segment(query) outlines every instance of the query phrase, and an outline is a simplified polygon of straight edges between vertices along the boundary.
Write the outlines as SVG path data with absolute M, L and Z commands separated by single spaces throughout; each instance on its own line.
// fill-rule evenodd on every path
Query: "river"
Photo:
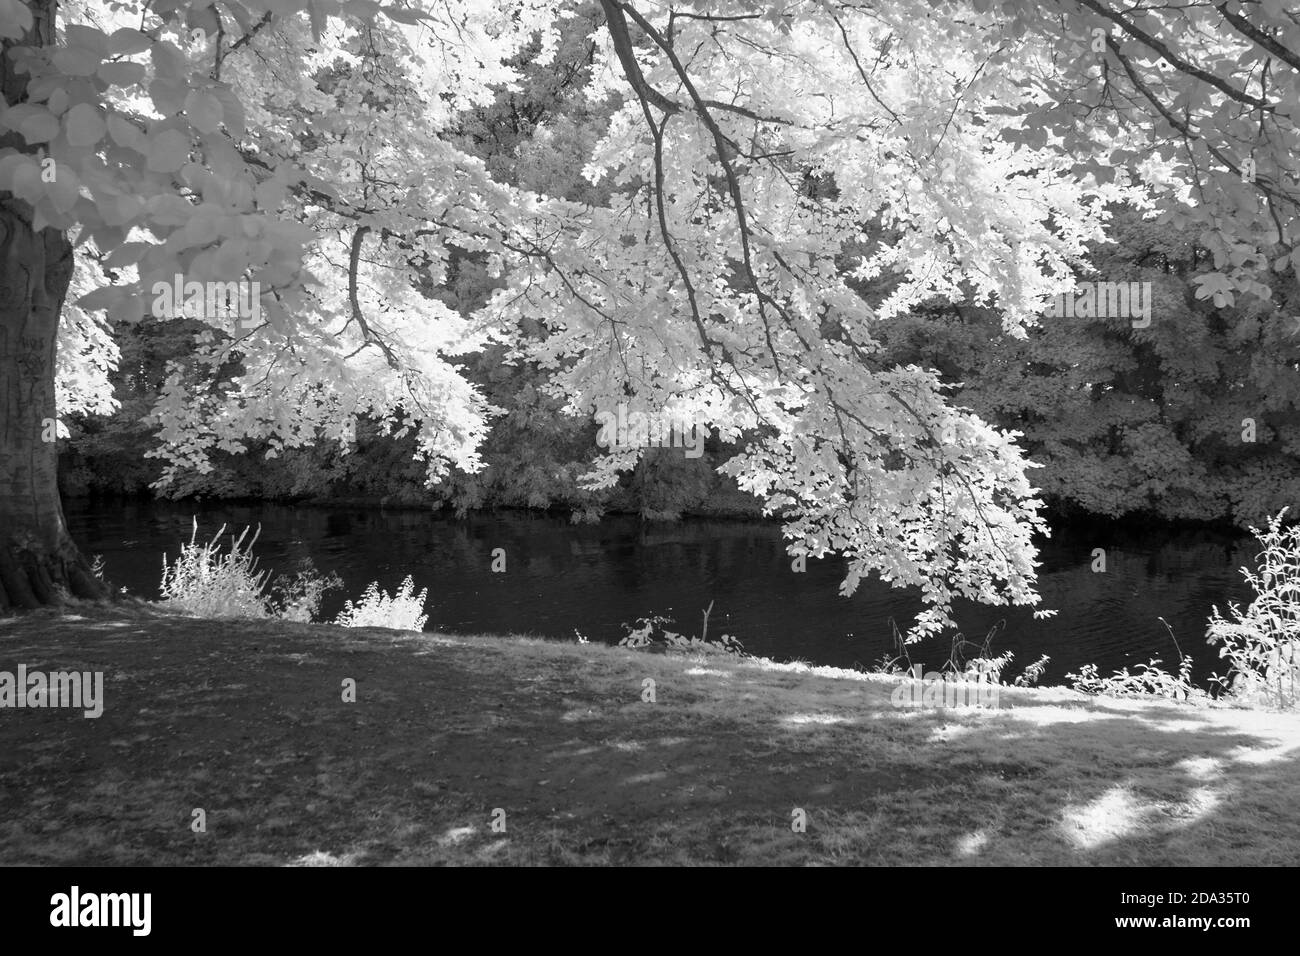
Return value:
M 263 568 L 286 572 L 307 557 L 323 572 L 337 572 L 347 587 L 329 596 L 322 611 L 329 618 L 373 580 L 392 590 L 408 574 L 430 593 L 428 629 L 460 634 L 519 633 L 574 640 L 575 630 L 593 641 L 614 642 L 626 634 L 624 624 L 651 613 L 673 617 L 683 633 L 699 634 L 702 611 L 713 602 L 709 634 L 734 634 L 752 654 L 845 667 L 873 665 L 892 650 L 891 617 L 905 628 L 920 606 L 915 594 L 868 581 L 849 599 L 837 595 L 843 564 L 838 559 L 810 560 L 804 573 L 793 572 L 774 522 L 695 519 L 645 526 L 632 517 L 612 517 L 593 525 L 574 525 L 558 516 L 509 512 L 454 517 L 426 512 L 340 509 L 262 504 L 70 500 L 65 505 L 71 534 L 87 554 L 102 554 L 110 583 L 140 597 L 157 598 L 162 554 L 176 555 L 196 515 L 205 541 L 220 527 L 262 526 L 256 550 Z M 1252 598 L 1238 570 L 1257 552 L 1253 538 L 1203 530 L 1157 530 L 1109 525 L 1059 528 L 1041 547 L 1040 593 L 1058 617 L 1034 621 L 1029 610 L 959 605 L 958 622 L 967 638 L 979 641 L 1000 618 L 1007 622 L 991 648 L 1016 654 L 1004 677 L 1013 677 L 1044 653 L 1052 656 L 1042 684 L 1065 684 L 1065 674 L 1091 661 L 1105 672 L 1158 657 L 1175 670 L 1179 655 L 1159 617 L 1169 622 L 1200 683 L 1222 664 L 1203 636 L 1212 605 Z M 947 659 L 951 641 L 942 638 L 912 649 L 913 661 L 935 670 Z M 1106 572 L 1092 571 L 1094 547 L 1106 549 Z M 492 572 L 494 550 L 504 548 L 505 572 Z

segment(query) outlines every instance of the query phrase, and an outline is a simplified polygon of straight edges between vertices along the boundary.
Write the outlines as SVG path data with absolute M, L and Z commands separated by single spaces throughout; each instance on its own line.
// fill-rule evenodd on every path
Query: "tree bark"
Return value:
M 0 192 L 0 611 L 59 603 L 67 595 L 85 598 L 107 597 L 107 588 L 97 579 L 67 532 L 57 486 L 57 445 L 52 439 L 57 412 L 55 401 L 55 359 L 58 325 L 72 275 L 74 256 L 66 235 L 51 228 L 33 231 L 31 206 L 6 192 Z M 0 54 L 0 81 L 8 105 L 25 100 L 26 77 L 14 71 L 9 49 L 15 45 L 46 45 L 54 41 L 55 0 L 28 0 L 35 22 L 32 31 L 20 41 L 6 41 Z M 12 133 L 0 138 L 0 146 L 28 149 L 22 137 Z

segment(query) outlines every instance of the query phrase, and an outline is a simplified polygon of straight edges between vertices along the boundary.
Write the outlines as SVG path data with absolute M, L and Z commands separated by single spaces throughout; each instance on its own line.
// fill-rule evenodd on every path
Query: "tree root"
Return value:
M 94 575 L 84 558 L 78 553 L 63 555 L 34 552 L 30 550 L 17 551 L 0 545 L 0 611 L 14 610 L 34 610 L 39 608 L 62 605 L 68 596 L 89 600 L 103 600 L 109 596 L 109 588 Z

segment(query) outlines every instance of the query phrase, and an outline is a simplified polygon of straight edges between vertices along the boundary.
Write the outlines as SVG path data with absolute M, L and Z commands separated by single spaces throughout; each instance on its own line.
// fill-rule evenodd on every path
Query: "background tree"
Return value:
M 1280 310 L 1249 294 L 1222 309 L 1196 297 L 1196 279 L 1213 266 L 1205 255 L 1198 256 L 1193 234 L 1146 221 L 1134 210 L 1120 210 L 1110 231 L 1116 243 L 1097 247 L 1092 256 L 1097 275 L 1108 281 L 1151 281 L 1156 305 L 1149 328 L 1134 328 L 1128 317 L 1043 317 L 1022 339 L 1006 335 L 993 311 L 939 304 L 900 319 L 881 331 L 892 361 L 933 367 L 955 388 L 952 400 L 1005 427 L 1021 431 L 1027 456 L 1044 467 L 1033 475 L 1047 502 L 1066 515 L 1153 515 L 1164 519 L 1230 522 L 1241 528 L 1259 525 L 1300 496 L 1300 379 L 1295 373 L 1300 341 Z

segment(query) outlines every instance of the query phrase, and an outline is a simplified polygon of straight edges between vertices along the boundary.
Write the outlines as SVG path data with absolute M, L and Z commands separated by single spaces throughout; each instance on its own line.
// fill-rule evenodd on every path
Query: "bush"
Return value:
M 732 635 L 723 634 L 715 641 L 708 640 L 708 617 L 713 605 L 712 601 L 704 614 L 703 634 L 699 637 L 687 636 L 667 629 L 666 624 L 674 623 L 672 618 L 660 615 L 654 615 L 637 619 L 638 626 L 623 623 L 628 633 L 618 642 L 617 646 L 659 653 L 668 651 L 708 653 L 724 653 L 740 658 L 748 657 L 741 642 Z
M 427 600 L 427 588 L 415 595 L 413 579 L 408 575 L 397 591 L 391 595 L 379 588 L 377 582 L 372 582 L 365 591 L 359 603 L 355 604 L 349 600 L 334 623 L 346 627 L 381 627 L 402 630 L 422 631 L 428 616 L 422 613 Z
M 271 571 L 259 571 L 252 549 L 260 533 L 260 527 L 246 543 L 250 530 L 247 526 L 237 539 L 232 535 L 230 551 L 222 554 L 219 543 L 225 524 L 207 544 L 197 544 L 197 519 L 194 519 L 190 543 L 181 545 L 181 554 L 170 564 L 164 554 L 161 586 L 162 602 L 172 608 L 198 617 L 263 619 L 272 617 L 306 623 L 314 621 L 324 594 L 343 585 L 337 574 L 322 576 L 307 559 L 293 576 L 277 578 L 268 592 Z
M 343 586 L 343 580 L 334 572 L 326 576 L 319 573 L 310 559 L 305 559 L 296 573 L 288 579 L 277 579 L 274 589 L 275 595 L 273 602 L 275 616 L 283 620 L 309 623 L 316 620 L 324 594 Z
M 1211 644 L 1221 644 L 1220 657 L 1230 661 L 1229 675 L 1215 679 L 1228 695 L 1244 703 L 1294 709 L 1297 703 L 1296 687 L 1300 669 L 1296 653 L 1300 637 L 1300 525 L 1283 531 L 1281 524 L 1287 508 L 1270 520 L 1267 531 L 1251 530 L 1263 546 L 1258 572 L 1243 568 L 1242 573 L 1258 595 L 1244 612 L 1235 604 L 1228 605 L 1232 620 L 1223 618 L 1215 605 L 1206 637 Z
M 993 624 L 982 643 L 967 641 L 961 631 L 953 636 L 949 657 L 938 673 L 945 681 L 993 684 L 1008 686 L 1003 674 L 1014 658 L 1014 652 L 1008 650 L 996 655 L 990 650 L 994 641 L 1006 624 L 1005 619 Z M 908 643 L 892 617 L 888 620 L 892 629 L 896 655 L 882 657 L 870 672 L 889 675 L 919 674 L 922 666 L 912 662 Z M 1051 658 L 1044 654 L 1014 679 L 1013 686 L 1032 687 L 1040 680 Z M 968 658 L 964 655 L 973 650 L 976 656 Z
M 1066 677 L 1072 682 L 1072 688 L 1084 694 L 1123 697 L 1155 697 L 1179 700 L 1203 699 L 1206 694 L 1191 683 L 1192 658 L 1183 656 L 1177 675 L 1164 670 L 1161 660 L 1154 657 L 1149 663 L 1137 665 L 1137 673 L 1130 673 L 1126 666 L 1108 677 L 1101 677 L 1096 664 L 1083 665 L 1078 673 L 1067 673 Z
M 1108 677 L 1101 677 L 1095 664 L 1084 665 L 1078 673 L 1067 673 L 1066 677 L 1072 682 L 1072 688 L 1084 694 L 1123 697 L 1150 697 L 1203 702 L 1209 698 L 1207 692 L 1192 683 L 1193 658 L 1182 653 L 1172 629 L 1163 618 L 1158 618 L 1164 626 L 1180 655 L 1180 665 L 1176 674 L 1165 671 L 1159 658 L 1152 658 L 1147 664 L 1137 664 L 1137 673 L 1131 673 L 1126 666 Z
M 1036 662 L 1026 667 L 1022 674 L 1014 680 L 1014 686 L 1027 687 L 1036 686 L 1051 659 L 1049 655 L 1043 654 Z
M 225 524 L 207 544 L 197 544 L 197 519 L 194 519 L 191 541 L 182 545 L 180 555 L 170 565 L 164 553 L 161 586 L 162 602 L 174 609 L 200 617 L 266 618 L 271 616 L 271 607 L 265 591 L 270 572 L 260 571 L 251 550 L 260 534 L 260 530 L 245 544 L 250 529 L 245 529 L 236 540 L 233 535 L 229 553 L 221 553 L 219 543 Z

